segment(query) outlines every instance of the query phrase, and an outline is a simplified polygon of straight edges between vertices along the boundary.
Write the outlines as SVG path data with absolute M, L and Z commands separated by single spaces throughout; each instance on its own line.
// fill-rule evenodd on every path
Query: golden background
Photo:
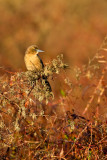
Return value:
M 82 1 L 74 0 L 56 0 L 52 1 L 48 0 L 4 0 L 0 0 L 0 66 L 5 67 L 10 70 L 18 71 L 22 71 L 26 70 L 23 59 L 26 48 L 32 44 L 37 44 L 39 48 L 46 52 L 40 55 L 45 64 L 49 62 L 59 54 L 63 52 L 64 56 L 65 62 L 69 64 L 71 67 L 76 64 L 84 64 L 88 62 L 89 57 L 93 57 L 101 43 L 106 34 L 107 30 L 107 0 L 80 0 Z M 0 73 L 4 72 L 1 69 Z

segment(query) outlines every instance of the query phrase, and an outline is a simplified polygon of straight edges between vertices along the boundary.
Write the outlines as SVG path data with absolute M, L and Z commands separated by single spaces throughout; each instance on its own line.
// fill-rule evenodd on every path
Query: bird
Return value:
M 32 45 L 28 47 L 25 53 L 24 59 L 26 67 L 28 71 L 39 72 L 44 69 L 44 65 L 42 60 L 39 55 L 40 52 L 45 52 L 43 50 L 37 49 L 39 48 L 35 45 Z M 45 80 L 45 83 L 47 87 L 47 89 L 50 93 L 52 90 L 50 84 L 48 81 L 46 76 L 42 76 L 42 79 Z

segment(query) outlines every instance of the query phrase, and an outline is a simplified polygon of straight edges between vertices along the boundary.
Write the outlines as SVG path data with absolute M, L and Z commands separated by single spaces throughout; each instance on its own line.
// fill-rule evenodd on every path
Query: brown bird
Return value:
M 35 45 L 32 45 L 28 47 L 25 53 L 25 55 L 24 59 L 27 70 L 30 71 L 37 72 L 42 70 L 43 68 L 44 70 L 44 66 L 43 62 L 38 54 L 40 52 L 44 52 L 44 51 L 37 49 L 39 48 Z M 51 91 L 52 91 L 51 88 L 51 87 L 48 81 L 47 82 L 47 77 L 46 76 L 44 77 L 45 76 L 41 77 L 45 80 L 45 84 L 46 84 L 48 90 Z

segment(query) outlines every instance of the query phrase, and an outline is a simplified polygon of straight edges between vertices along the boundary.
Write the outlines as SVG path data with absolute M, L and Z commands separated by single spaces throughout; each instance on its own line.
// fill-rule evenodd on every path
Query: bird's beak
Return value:
M 38 54 L 40 52 L 45 52 L 42 50 L 37 49 Z

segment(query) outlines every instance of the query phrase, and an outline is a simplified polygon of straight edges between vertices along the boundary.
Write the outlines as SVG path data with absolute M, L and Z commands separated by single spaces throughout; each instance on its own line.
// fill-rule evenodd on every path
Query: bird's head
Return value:
M 28 47 L 26 51 L 26 54 L 31 54 L 35 55 L 39 53 L 40 52 L 45 52 L 39 49 L 38 48 L 36 45 L 32 45 Z

